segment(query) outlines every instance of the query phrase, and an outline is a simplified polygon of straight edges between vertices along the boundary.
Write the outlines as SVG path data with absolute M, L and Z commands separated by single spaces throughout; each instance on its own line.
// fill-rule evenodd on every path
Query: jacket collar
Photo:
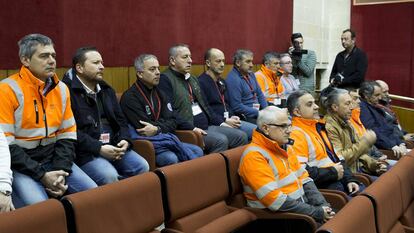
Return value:
M 76 73 L 72 70 L 74 69 L 71 69 L 67 71 L 65 75 L 65 78 L 68 78 L 70 81 L 69 86 L 74 90 L 84 92 L 86 93 L 86 91 L 83 85 L 79 79 L 76 75 Z M 100 85 L 101 90 L 106 89 L 110 87 L 105 81 L 98 81 L 99 87 Z
M 278 145 L 278 143 L 262 134 L 260 130 L 257 129 L 253 131 L 252 138 L 252 143 L 254 143 L 261 147 L 262 147 L 278 155 L 281 155 L 287 158 L 288 156 L 287 152 L 282 147 Z
M 321 121 L 320 120 L 312 119 L 307 119 L 300 117 L 293 117 L 292 120 L 292 125 L 296 126 L 300 128 L 315 128 L 317 123 Z
M 19 77 L 24 81 L 36 87 L 36 89 L 38 89 L 42 91 L 45 86 L 46 83 L 34 76 L 32 72 L 27 68 L 24 66 L 22 66 L 19 72 Z M 54 76 L 50 78 L 52 78 L 53 83 L 49 90 L 51 90 L 58 84 L 59 80 L 56 74 L 54 74 Z
M 171 67 L 167 68 L 170 70 L 173 75 L 178 77 L 181 78 L 185 79 L 185 75 L 172 69 Z
M 345 121 L 339 117 L 335 114 L 327 113 L 325 116 L 325 120 L 327 121 L 331 120 L 337 122 L 340 126 L 345 127 L 349 127 L 349 125 L 347 121 Z
M 261 68 L 260 69 L 262 72 L 266 77 L 270 77 L 274 79 L 278 78 L 277 77 L 277 76 L 276 72 L 273 71 L 266 67 L 265 65 L 261 65 Z

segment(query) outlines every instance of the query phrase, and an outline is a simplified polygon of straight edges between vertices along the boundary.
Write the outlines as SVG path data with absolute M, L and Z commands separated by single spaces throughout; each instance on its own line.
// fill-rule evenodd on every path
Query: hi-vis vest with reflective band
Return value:
M 275 77 L 275 79 L 279 82 L 275 83 L 274 82 L 271 77 L 268 76 L 273 75 L 274 72 L 262 65 L 260 70 L 255 73 L 255 76 L 258 83 L 262 91 L 268 102 L 273 102 L 276 97 L 282 95 L 284 89 L 279 77 Z
M 26 149 L 32 149 L 41 145 L 45 146 L 54 143 L 60 139 L 72 139 L 76 140 L 76 125 L 70 105 L 70 100 L 69 91 L 66 85 L 58 80 L 56 74 L 53 78 L 53 82 L 57 85 L 44 96 L 42 95 L 45 83 L 35 77 L 26 67 L 22 67 L 19 72 L 0 82 L 0 124 L 6 136 L 9 145 L 15 144 Z
M 294 117 L 292 121 L 292 129 L 291 138 L 295 141 L 293 145 L 294 148 L 297 153 L 298 160 L 301 162 L 303 167 L 306 167 L 306 163 L 307 164 L 312 167 L 320 167 L 318 168 L 330 167 L 335 164 L 329 157 L 326 150 L 326 147 L 322 138 L 317 131 L 316 126 L 317 120 L 312 120 Z M 340 156 L 338 156 L 340 160 L 344 159 Z M 328 140 L 327 135 L 324 141 Z M 334 148 L 330 148 L 332 152 Z
M 283 204 L 287 197 L 297 200 L 297 199 L 301 199 L 304 194 L 303 185 L 301 179 L 309 178 L 307 172 L 300 165 L 296 157 L 294 156 L 287 156 L 286 151 L 284 155 L 276 155 L 258 146 L 252 144 L 246 148 L 241 159 L 239 169 L 244 191 L 248 206 L 256 208 L 269 208 L 270 210 L 277 211 Z

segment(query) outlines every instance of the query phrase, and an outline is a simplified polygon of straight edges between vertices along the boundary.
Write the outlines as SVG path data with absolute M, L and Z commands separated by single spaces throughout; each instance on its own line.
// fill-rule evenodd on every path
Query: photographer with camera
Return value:
M 316 63 L 317 58 L 315 52 L 311 50 L 304 50 L 303 47 L 304 40 L 301 33 L 293 33 L 291 37 L 291 41 L 292 45 L 289 49 L 289 53 L 291 56 L 293 64 L 293 70 L 292 75 L 300 81 L 300 89 L 306 90 L 312 93 L 315 91 L 315 78 L 314 71 Z
M 350 29 L 347 29 L 343 31 L 341 38 L 341 43 L 345 50 L 339 53 L 336 57 L 332 70 L 330 77 L 330 84 L 335 87 L 344 88 L 349 88 L 349 87 L 358 89 L 365 79 L 365 75 L 368 65 L 367 57 L 364 51 L 356 47 L 355 40 L 356 42 L 356 36 L 355 32 Z

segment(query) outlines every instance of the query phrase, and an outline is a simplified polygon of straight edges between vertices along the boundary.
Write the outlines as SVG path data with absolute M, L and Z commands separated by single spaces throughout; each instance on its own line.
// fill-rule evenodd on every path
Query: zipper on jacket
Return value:
M 37 102 L 38 101 L 34 100 L 34 105 L 36 116 L 36 124 L 40 123 L 39 122 L 39 114 L 38 109 Z
M 46 135 L 44 136 L 48 137 L 48 128 L 46 114 L 45 107 L 44 109 L 43 97 L 40 91 L 40 87 L 39 86 L 38 92 L 40 96 L 41 103 L 43 115 L 43 120 L 45 124 L 45 129 Z

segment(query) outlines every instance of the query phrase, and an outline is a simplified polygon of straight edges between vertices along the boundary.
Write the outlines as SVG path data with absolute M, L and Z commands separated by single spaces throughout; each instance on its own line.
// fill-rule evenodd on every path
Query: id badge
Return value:
M 110 141 L 110 134 L 108 133 L 102 133 L 100 136 L 100 137 L 99 141 L 104 144 L 108 144 Z
M 202 113 L 202 111 L 198 103 L 194 103 L 193 105 L 192 103 L 192 110 L 193 116 L 197 116 L 198 114 Z
M 277 105 L 281 105 L 281 100 L 278 96 L 277 98 L 274 98 L 273 104 L 277 106 Z
M 254 109 L 259 110 L 260 110 L 260 104 L 258 103 L 254 103 L 253 106 Z
M 224 118 L 227 119 L 229 118 L 229 113 L 230 112 L 226 111 L 224 113 Z

